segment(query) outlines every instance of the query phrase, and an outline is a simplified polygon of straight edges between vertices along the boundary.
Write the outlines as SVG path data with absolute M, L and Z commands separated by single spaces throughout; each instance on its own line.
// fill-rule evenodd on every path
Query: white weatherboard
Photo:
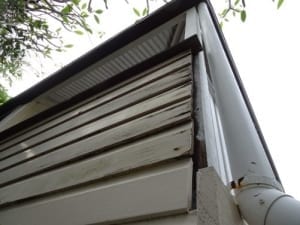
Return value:
M 183 160 L 147 170 L 113 179 L 107 182 L 100 184 L 96 184 L 68 193 L 62 193 L 54 197 L 50 197 L 35 203 L 30 203 L 9 209 L 0 211 L 1 223 L 5 224 L 48 225 L 60 224 L 67 225 L 80 225 L 140 218 L 164 214 L 171 214 L 177 212 L 187 212 L 191 206 L 192 180 L 192 159 L 183 159 Z
M 178 220 L 190 224 L 190 218 L 187 214 L 191 208 L 193 165 L 192 159 L 194 126 L 192 116 L 193 97 L 192 70 L 192 55 L 187 51 L 171 58 L 133 77 L 91 97 L 70 108 L 39 123 L 0 143 L 0 224 L 9 225 L 75 225 L 107 223 L 122 223 L 172 215 L 185 214 L 185 216 L 178 216 Z M 178 221 L 170 219 L 160 219 L 167 224 Z
M 0 189 L 0 204 L 3 204 L 43 194 L 91 181 L 96 180 L 129 170 L 159 162 L 165 160 L 174 158 L 185 155 L 191 154 L 192 146 L 192 124 L 189 123 L 179 127 L 138 141 L 138 142 L 124 146 L 108 152 L 74 164 L 27 179 L 23 181 L 12 184 Z

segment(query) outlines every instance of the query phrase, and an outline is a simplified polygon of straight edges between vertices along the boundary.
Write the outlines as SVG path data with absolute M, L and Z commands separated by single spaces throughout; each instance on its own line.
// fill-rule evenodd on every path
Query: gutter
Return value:
M 249 225 L 280 225 L 284 224 L 293 225 L 300 225 L 300 202 L 285 194 L 281 185 L 279 177 L 259 127 L 253 111 L 244 89 L 224 38 L 220 29 L 211 5 L 208 1 L 207 3 L 199 3 L 198 10 L 200 21 L 202 43 L 205 53 L 207 65 L 216 94 L 216 101 L 217 107 L 220 113 L 221 120 L 228 158 L 230 163 L 230 168 L 228 172 L 232 174 L 232 180 L 231 184 L 234 192 L 236 201 L 240 209 L 241 215 Z

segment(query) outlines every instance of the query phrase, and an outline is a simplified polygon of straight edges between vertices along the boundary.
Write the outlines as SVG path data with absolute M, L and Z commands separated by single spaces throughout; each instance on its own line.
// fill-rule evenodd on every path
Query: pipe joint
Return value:
M 252 186 L 256 186 L 254 187 L 260 186 L 264 186 L 277 189 L 278 190 L 284 192 L 284 190 L 282 186 L 278 181 L 273 178 L 268 177 L 264 176 L 251 175 L 247 175 L 235 181 L 232 181 L 231 183 L 231 187 L 235 190 L 240 191 L 243 189 L 249 188 Z
M 236 196 L 237 201 L 242 215 L 249 225 L 280 225 L 284 224 L 293 225 L 299 225 L 300 219 L 300 202 L 294 199 L 290 196 L 276 189 L 272 186 L 263 184 L 260 185 L 250 184 L 239 190 Z

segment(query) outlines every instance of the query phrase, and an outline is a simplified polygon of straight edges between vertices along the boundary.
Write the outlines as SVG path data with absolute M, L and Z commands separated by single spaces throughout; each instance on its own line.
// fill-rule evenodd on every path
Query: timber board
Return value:
M 99 179 L 119 173 L 141 167 L 148 166 L 152 164 L 185 155 L 191 154 L 192 150 L 192 123 L 189 123 L 170 130 L 139 140 L 137 142 L 123 146 L 111 151 L 87 159 L 83 161 L 60 168 L 56 170 L 47 172 L 7 186 L 0 189 L 0 205 L 6 204 L 15 201 L 55 191 L 91 181 L 99 180 Z M 16 177 L 16 174 L 7 174 L 5 176 Z M 27 171 L 23 170 L 24 174 L 30 174 L 31 170 Z M 49 160 L 47 157 L 43 160 Z
M 49 140 L 45 142 L 10 157 L 1 161 L 0 166 L 0 170 L 2 171 L 15 165 L 30 160 L 30 159 L 49 152 L 54 151 L 58 148 L 71 145 L 79 139 L 87 138 L 95 133 L 101 133 L 115 128 L 118 126 L 144 116 L 151 113 L 159 110 L 165 107 L 176 103 L 182 101 L 191 97 L 191 84 L 177 87 L 177 88 L 168 92 L 152 98 L 135 105 L 112 114 L 95 121 L 91 124 L 87 124 L 62 135 Z M 159 120 L 159 115 L 155 118 Z M 144 123 L 145 127 L 148 124 Z M 191 102 L 191 99 L 188 100 Z
M 1 224 L 51 225 L 56 224 L 71 225 L 94 224 L 103 223 L 112 224 L 118 221 L 128 221 L 136 219 L 149 218 L 160 215 L 171 215 L 175 213 L 185 213 L 191 208 L 192 178 L 192 159 L 184 159 L 182 160 L 146 170 L 140 171 L 140 173 L 130 174 L 99 184 L 95 184 L 78 189 L 70 192 L 66 192 L 24 204 L 16 205 L 10 208 L 2 208 L 0 211 Z
M 43 132 L 80 114 L 90 110 L 98 105 L 109 101 L 131 91 L 140 86 L 146 85 L 149 81 L 157 79 L 164 76 L 175 72 L 185 67 L 189 67 L 191 64 L 191 56 L 188 52 L 177 56 L 166 62 L 161 63 L 161 64 L 138 75 L 109 89 L 104 91 L 97 95 L 90 98 L 90 100 L 85 101 L 77 106 L 72 107 L 64 112 L 60 113 L 52 119 L 45 119 L 45 122 L 39 123 L 38 126 L 34 125 L 32 129 L 28 129 L 13 137 L 7 139 L 0 142 L 0 152 L 1 152 L 14 145 L 19 144 L 23 141 L 35 135 Z M 169 62 L 171 65 L 166 66 Z
M 69 145 L 46 154 L 42 155 L 24 163 L 16 165 L 0 173 L 0 180 L 1 184 L 6 183 L 12 179 L 16 179 L 17 177 L 28 176 L 29 174 L 59 166 L 69 161 L 75 160 L 91 153 L 100 152 L 110 149 L 118 145 L 124 144 L 155 132 L 158 132 L 168 127 L 173 126 L 184 121 L 191 121 L 191 104 L 190 99 L 177 103 L 168 107 L 136 119 L 128 123 L 123 124 L 95 135 Z

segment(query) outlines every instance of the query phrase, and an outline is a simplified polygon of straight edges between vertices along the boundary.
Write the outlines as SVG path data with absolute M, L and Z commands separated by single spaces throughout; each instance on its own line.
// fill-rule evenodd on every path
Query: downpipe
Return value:
M 230 172 L 233 180 L 232 184 L 234 195 L 242 216 L 249 225 L 300 225 L 300 202 L 283 192 L 283 189 L 277 180 L 277 174 L 274 170 L 273 166 L 264 149 L 263 145 L 245 102 L 231 66 L 217 31 L 206 2 L 201 2 L 198 7 L 198 12 L 202 39 L 210 75 L 215 89 L 217 106 L 220 113 L 227 153 L 230 165 Z
M 256 184 L 252 184 L 244 187 L 239 190 L 236 196 L 240 211 L 243 217 L 249 225 L 300 225 L 300 202 L 296 200 L 290 196 L 275 188 L 273 186 Z

